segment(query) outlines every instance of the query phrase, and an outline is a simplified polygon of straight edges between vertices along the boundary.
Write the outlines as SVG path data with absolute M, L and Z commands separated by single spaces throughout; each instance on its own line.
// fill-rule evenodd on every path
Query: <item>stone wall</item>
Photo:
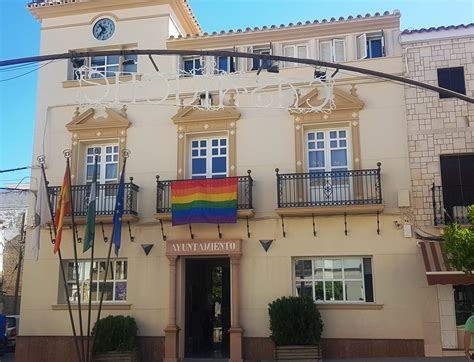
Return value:
M 440 167 L 440 155 L 474 152 L 474 106 L 465 101 L 452 98 L 440 99 L 438 94 L 424 89 L 406 86 L 405 89 L 410 167 L 412 180 L 412 199 L 416 222 L 418 226 L 433 226 L 433 209 L 431 189 L 433 182 L 437 185 L 441 185 Z M 450 39 L 434 40 L 405 44 L 409 78 L 438 86 L 437 73 L 438 68 L 457 67 L 464 66 L 466 93 L 469 97 L 474 97 L 474 37 L 459 37 Z

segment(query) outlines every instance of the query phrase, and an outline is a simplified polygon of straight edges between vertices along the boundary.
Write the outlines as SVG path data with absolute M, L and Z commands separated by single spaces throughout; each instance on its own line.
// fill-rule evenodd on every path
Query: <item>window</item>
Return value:
M 462 155 L 448 155 L 440 157 L 441 175 L 442 184 L 443 204 L 444 209 L 447 214 L 446 222 L 452 222 L 467 223 L 467 206 L 474 203 L 474 154 L 466 154 Z
M 352 257 L 330 258 L 320 257 L 322 258 L 304 258 L 294 260 L 294 268 L 295 294 L 298 296 L 304 296 L 312 298 L 318 302 L 374 302 L 372 267 L 372 259 L 369 257 Z
M 454 68 L 445 68 L 437 70 L 438 76 L 438 86 L 450 90 L 463 94 L 466 94 L 464 74 L 464 67 L 456 67 Z M 440 92 L 440 98 L 450 98 L 453 96 L 442 94 Z
M 104 301 L 126 301 L 127 297 L 127 271 L 128 265 L 126 260 L 118 260 L 110 261 L 107 279 L 104 287 L 104 280 L 106 265 L 106 260 L 98 260 L 93 263 L 92 283 L 90 280 L 90 261 L 78 261 L 78 266 L 79 282 L 81 301 L 85 302 L 89 302 L 89 288 L 92 288 L 92 302 L 99 302 L 102 289 L 105 288 L 104 297 Z M 68 294 L 71 302 L 76 302 L 78 299 L 78 294 L 76 280 L 75 263 L 72 261 L 67 261 L 67 276 Z
M 283 48 L 283 55 L 287 57 L 306 58 L 308 58 L 307 49 L 307 45 L 305 44 L 300 44 L 296 45 L 284 45 Z M 291 67 L 296 67 L 303 66 L 303 64 L 300 64 L 292 62 L 284 62 L 283 66 L 286 68 Z
M 320 60 L 328 62 L 341 62 L 346 60 L 345 41 L 344 39 L 335 39 L 327 41 L 320 41 Z
M 94 155 L 98 153 L 98 175 L 97 179 L 100 184 L 112 183 L 116 183 L 118 178 L 119 149 L 118 144 L 109 144 L 107 145 L 91 145 L 86 148 L 86 182 L 90 182 L 92 181 L 94 166 Z
M 190 147 L 191 154 L 190 157 L 190 175 L 192 179 L 216 178 L 227 177 L 228 173 L 228 139 L 225 137 L 214 137 L 210 138 L 191 139 Z
M 474 306 L 474 285 L 453 285 L 454 291 L 455 311 L 456 321 L 456 325 L 460 326 L 464 325 L 466 321 L 472 314 Z
M 345 171 L 349 169 L 348 144 L 348 129 L 332 129 L 330 130 L 311 131 L 307 132 L 307 162 L 308 172 L 341 171 Z
M 367 34 L 365 33 L 357 37 L 357 59 L 374 58 L 383 57 L 385 52 L 383 31 L 378 33 Z
M 115 77 L 117 72 L 118 72 L 120 76 L 126 75 L 130 75 L 137 72 L 137 55 L 112 55 L 110 56 L 96 56 L 88 58 L 80 58 L 74 59 L 72 66 L 73 72 L 72 79 L 77 80 L 82 78 L 87 79 L 93 79 L 105 77 Z M 83 70 L 79 70 L 83 65 L 91 69 L 93 71 Z
M 183 57 L 182 60 L 182 68 L 181 68 L 184 73 L 184 75 L 201 75 L 202 73 L 203 62 L 201 57 Z
M 220 72 L 227 73 L 231 73 L 236 71 L 236 69 L 235 58 L 231 57 L 223 56 L 220 56 L 216 57 L 216 62 L 217 68 Z
M 257 70 L 261 67 L 263 68 L 261 69 L 266 69 L 270 68 L 272 64 L 271 60 L 252 59 L 252 65 L 251 70 Z M 252 53 L 257 54 L 267 55 L 271 55 L 272 54 L 271 45 L 266 45 L 264 46 L 254 46 L 252 49 Z

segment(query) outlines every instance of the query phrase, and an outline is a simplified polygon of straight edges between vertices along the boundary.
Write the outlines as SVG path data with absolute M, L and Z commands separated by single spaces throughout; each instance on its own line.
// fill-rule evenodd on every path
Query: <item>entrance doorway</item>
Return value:
M 186 259 L 185 306 L 185 358 L 229 358 L 230 298 L 230 264 L 228 258 L 197 258 L 195 259 Z

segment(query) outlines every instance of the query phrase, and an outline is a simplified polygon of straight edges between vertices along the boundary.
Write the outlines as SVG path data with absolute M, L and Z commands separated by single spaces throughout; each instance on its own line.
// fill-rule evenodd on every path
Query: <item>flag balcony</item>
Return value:
M 253 208 L 252 194 L 253 188 L 253 180 L 250 174 L 250 169 L 247 176 L 240 176 L 236 178 L 238 179 L 237 186 L 237 218 L 246 218 L 253 217 L 255 214 Z M 160 176 L 156 176 L 157 183 L 156 204 L 156 211 L 155 218 L 159 220 L 171 220 L 172 201 L 171 188 L 172 181 L 186 181 L 184 180 L 160 180 Z M 229 178 L 221 178 L 225 180 Z
M 119 188 L 119 183 L 108 183 L 106 184 L 98 184 L 97 189 L 96 208 L 97 222 L 101 222 L 110 225 L 113 221 L 114 209 L 117 195 Z M 88 184 L 84 185 L 72 185 L 72 199 L 74 206 L 75 223 L 79 224 L 85 224 L 87 215 L 91 185 Z M 138 198 L 139 186 L 133 183 L 133 177 L 131 177 L 129 183 L 125 183 L 124 188 L 124 203 L 123 222 L 129 221 L 132 222 L 138 221 Z M 60 194 L 61 186 L 51 186 L 49 189 L 49 194 L 52 205 L 56 205 Z M 65 218 L 65 224 L 71 224 L 71 216 Z

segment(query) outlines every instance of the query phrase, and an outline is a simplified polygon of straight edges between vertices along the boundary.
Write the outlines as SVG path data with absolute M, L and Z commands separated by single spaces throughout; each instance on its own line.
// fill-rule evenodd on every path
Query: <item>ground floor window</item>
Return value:
M 455 312 L 456 316 L 456 325 L 464 325 L 466 321 L 472 314 L 474 306 L 474 285 L 455 285 L 454 288 Z
M 368 257 L 315 257 L 313 258 L 298 258 L 294 260 L 294 270 L 295 292 L 296 296 L 305 296 L 313 298 L 317 302 L 374 302 L 372 266 L 372 258 Z
M 92 281 L 90 279 L 90 261 L 78 260 L 79 287 L 80 289 L 79 293 L 77 289 L 75 266 L 74 261 L 67 261 L 66 265 L 68 293 L 70 301 L 77 302 L 80 291 L 81 302 L 89 302 L 89 290 L 92 289 L 92 302 L 99 302 L 102 289 L 105 288 L 104 297 L 104 301 L 126 301 L 127 295 L 127 274 L 128 264 L 126 260 L 116 260 L 110 261 L 107 279 L 104 285 L 104 279 L 106 267 L 106 260 L 99 260 L 94 262 L 93 266 Z

